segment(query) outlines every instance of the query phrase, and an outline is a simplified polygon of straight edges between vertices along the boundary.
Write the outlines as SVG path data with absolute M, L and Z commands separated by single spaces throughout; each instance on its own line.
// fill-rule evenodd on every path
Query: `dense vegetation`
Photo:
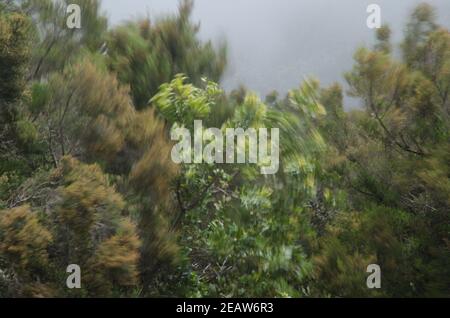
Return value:
M 72 30 L 65 28 L 65 3 L 46 0 L 1 1 L 0 15 L 0 297 L 153 297 L 166 296 L 211 297 L 389 297 L 450 296 L 450 32 L 438 25 L 431 6 L 421 5 L 412 13 L 399 56 L 390 41 L 389 26 L 378 29 L 376 47 L 357 49 L 354 67 L 346 75 L 350 95 L 360 99 L 363 108 L 344 112 L 342 87 L 337 84 L 325 88 L 311 78 L 282 98 L 273 93 L 264 100 L 243 88 L 227 94 L 217 85 L 226 66 L 226 46 L 218 48 L 197 39 L 198 26 L 191 21 L 192 2 L 182 1 L 177 15 L 141 20 L 108 29 L 106 18 L 100 13 L 98 0 L 70 0 L 83 8 L 83 28 Z M 174 124 L 192 129 L 193 119 L 201 119 L 211 127 L 280 127 L 281 170 L 274 176 L 262 176 L 256 164 L 174 164 L 171 159 L 170 129 Z M 77 263 L 82 268 L 82 289 L 66 288 L 66 266 Z M 382 289 L 367 289 L 367 265 L 380 264 L 382 271 Z

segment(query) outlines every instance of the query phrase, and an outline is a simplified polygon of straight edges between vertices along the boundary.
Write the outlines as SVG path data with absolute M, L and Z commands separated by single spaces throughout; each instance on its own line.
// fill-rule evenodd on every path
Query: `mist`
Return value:
M 200 35 L 203 40 L 211 39 L 215 42 L 227 40 L 229 63 L 221 84 L 228 91 L 242 84 L 263 97 L 275 89 L 282 94 L 299 85 L 304 78 L 314 76 L 325 86 L 337 81 L 343 84 L 343 73 L 352 69 L 354 51 L 360 46 L 369 46 L 373 44 L 375 32 L 366 26 L 367 8 L 375 0 L 244 0 L 236 1 L 214 0 L 196 0 L 193 16 L 194 21 L 201 23 Z M 129 0 L 125 1 L 103 0 L 103 6 L 113 26 L 131 19 L 148 16 L 153 17 L 166 13 L 176 13 L 179 0 Z M 401 40 L 408 17 L 414 7 L 424 1 L 418 0 L 376 0 L 382 11 L 382 22 L 390 25 L 393 31 L 393 41 L 396 45 Z M 450 28 L 450 0 L 430 0 L 426 1 L 437 9 L 439 23 Z M 346 98 L 347 107 L 357 106 L 357 101 Z

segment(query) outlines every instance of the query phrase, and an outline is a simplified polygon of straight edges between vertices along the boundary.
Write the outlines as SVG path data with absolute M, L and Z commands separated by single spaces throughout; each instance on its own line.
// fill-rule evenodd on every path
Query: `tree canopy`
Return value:
M 80 5 L 83 12 L 83 29 L 65 29 L 66 5 L 70 2 L 22 0 L 0 3 L 0 297 L 434 297 L 450 297 L 450 32 L 437 23 L 435 9 L 423 3 L 414 10 L 406 27 L 400 55 L 396 55 L 387 24 L 378 30 L 374 47 L 357 48 L 353 67 L 344 76 L 349 88 L 347 93 L 339 83 L 324 88 L 317 79 L 309 78 L 283 96 L 274 91 L 265 100 L 243 87 L 229 93 L 222 90 L 219 83 L 226 66 L 226 45 L 216 46 L 198 39 L 199 25 L 192 21 L 193 1 L 181 1 L 177 14 L 128 22 L 109 29 L 98 0 L 69 1 Z M 192 163 L 175 164 L 171 158 L 171 128 L 183 127 L 193 132 L 195 119 L 223 132 L 228 128 L 280 128 L 280 170 L 271 176 L 261 175 L 259 164 Z M 76 264 L 82 268 L 82 289 L 66 288 L 67 265 Z M 382 270 L 382 289 L 366 288 L 367 265 L 378 264 Z M 345 93 L 360 100 L 361 108 L 346 112 L 343 98 Z

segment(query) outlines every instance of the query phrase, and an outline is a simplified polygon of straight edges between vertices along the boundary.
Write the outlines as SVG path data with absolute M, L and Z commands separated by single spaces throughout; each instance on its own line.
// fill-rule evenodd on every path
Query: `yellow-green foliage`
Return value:
M 70 158 L 64 158 L 61 164 L 61 170 L 63 185 L 57 189 L 60 200 L 56 208 L 55 215 L 57 219 L 57 226 L 60 230 L 61 239 L 59 243 L 64 242 L 66 253 L 71 262 L 76 263 L 83 263 L 89 255 L 86 250 L 95 247 L 96 243 L 92 241 L 93 234 L 97 231 L 101 231 L 104 227 L 105 235 L 115 227 L 115 223 L 124 207 L 124 202 L 120 194 L 115 191 L 113 187 L 109 186 L 107 179 L 98 165 L 83 165 L 74 159 Z
M 138 192 L 151 196 L 155 203 L 159 203 L 166 204 L 170 196 L 170 183 L 177 173 L 178 168 L 171 159 L 170 155 L 173 144 L 168 141 L 168 133 L 163 121 L 157 118 L 151 108 L 137 113 L 130 128 L 130 133 L 128 137 L 131 146 L 139 150 L 141 156 L 136 158 L 130 172 L 130 181 L 133 186 Z
M 148 106 L 148 102 L 157 92 L 161 84 L 169 82 L 176 74 L 183 73 L 190 77 L 194 85 L 200 85 L 204 76 L 218 82 L 224 71 L 226 63 L 226 49 L 223 45 L 219 50 L 215 49 L 210 41 L 203 43 L 198 38 L 199 26 L 191 21 L 191 16 L 193 8 L 193 0 L 181 0 L 178 14 L 152 20 L 148 19 L 129 23 L 111 30 L 108 40 L 108 65 L 113 72 L 117 73 L 121 82 L 130 86 L 134 104 L 138 110 Z
M 51 97 L 46 114 L 51 135 L 48 136 L 49 142 L 56 153 L 60 156 L 79 152 L 81 148 L 84 157 L 101 159 L 107 161 L 112 161 L 114 157 L 124 146 L 127 127 L 134 117 L 134 110 L 129 97 L 127 88 L 119 85 L 115 76 L 103 71 L 97 66 L 85 58 L 78 63 L 66 68 L 62 74 L 56 74 L 50 79 Z
M 68 157 L 63 159 L 59 169 L 62 179 L 62 184 L 57 190 L 57 194 L 60 199 L 55 208 L 56 221 L 55 226 L 58 234 L 61 251 L 67 257 L 67 261 L 81 265 L 87 274 L 85 282 L 87 290 L 93 295 L 110 295 L 116 288 L 134 286 L 138 283 L 138 270 L 140 241 L 135 226 L 130 219 L 121 215 L 126 205 L 123 197 L 116 191 L 98 165 L 85 165 L 72 158 Z
M 139 282 L 139 271 L 138 267 L 140 254 L 139 249 L 141 244 L 134 224 L 127 220 L 122 220 L 118 226 L 117 233 L 99 244 L 94 256 L 89 260 L 89 272 L 86 278 L 89 282 L 89 284 L 96 294 L 101 294 L 106 295 L 110 294 L 114 287 L 135 287 Z
M 450 206 L 450 157 L 450 144 L 448 144 L 442 148 L 434 150 L 432 158 L 428 158 L 424 163 L 417 171 L 417 173 L 421 181 L 427 188 L 431 189 L 431 194 L 436 200 L 440 201 L 448 206 Z
M 157 118 L 153 109 L 146 109 L 137 112 L 130 128 L 127 140 L 130 149 L 134 149 L 134 156 L 130 157 L 131 169 L 128 176 L 129 186 L 138 196 L 137 210 L 139 217 L 139 229 L 142 242 L 142 257 L 143 279 L 145 284 L 154 277 L 147 273 L 160 269 L 154 266 L 161 266 L 161 262 L 172 263 L 179 253 L 175 235 L 171 231 L 171 223 L 174 216 L 174 208 L 172 192 L 172 182 L 178 172 L 178 168 L 173 162 L 170 156 L 172 145 L 168 140 L 168 131 L 162 120 Z
M 307 80 L 280 99 L 275 91 L 264 101 L 242 87 L 228 95 L 217 84 L 226 64 L 225 49 L 215 50 L 210 42 L 203 43 L 197 38 L 199 27 L 191 22 L 192 1 L 181 0 L 178 15 L 130 22 L 106 32 L 106 20 L 100 13 L 100 0 L 72 0 L 82 8 L 82 30 L 67 30 L 65 26 L 67 0 L 21 0 L 0 2 L 0 296 L 65 297 L 181 296 L 264 297 L 328 296 L 341 297 L 392 296 L 405 297 L 450 296 L 450 219 L 450 33 L 436 23 L 434 10 L 428 5 L 420 5 L 409 20 L 401 56 L 394 55 L 388 25 L 378 30 L 374 49 L 362 48 L 355 53 L 355 65 L 345 77 L 349 85 L 349 94 L 361 101 L 362 108 L 345 112 L 343 88 L 338 84 L 322 89 L 318 80 Z M 277 174 L 263 177 L 255 164 L 173 164 L 169 132 L 173 124 L 192 129 L 195 119 L 204 120 L 208 127 L 280 128 L 280 168 Z M 382 268 L 382 289 L 370 290 L 366 287 L 367 265 L 374 263 Z M 81 289 L 66 288 L 66 267 L 71 264 L 81 265 Z
M 353 297 L 357 294 L 359 297 L 376 296 L 378 291 L 372 291 L 367 288 L 365 284 L 367 275 L 366 274 L 367 265 L 377 263 L 376 258 L 371 255 L 363 254 L 358 251 L 350 251 L 337 239 L 331 238 L 322 244 L 322 254 L 314 258 L 314 278 L 317 283 L 315 287 L 319 289 L 322 296 L 330 295 L 334 297 Z
M 0 253 L 1 257 L 5 257 L 12 268 L 25 277 L 31 276 L 34 270 L 39 269 L 48 265 L 48 256 L 47 249 L 52 240 L 52 235 L 40 222 L 35 212 L 31 210 L 30 206 L 26 205 L 8 210 L 4 210 L 0 212 Z
M 97 51 L 104 42 L 104 38 L 107 28 L 107 20 L 101 11 L 101 4 L 99 0 L 64 0 L 60 1 L 46 0 L 22 0 L 13 2 L 19 3 L 24 12 L 33 17 L 33 26 L 35 30 L 35 37 L 33 40 L 33 48 L 30 71 L 30 78 L 38 81 L 43 78 L 47 79 L 53 72 L 59 72 L 67 65 L 75 61 L 84 50 Z M 68 16 L 66 7 L 70 4 L 75 4 L 79 5 L 82 13 L 82 28 L 76 30 L 76 31 L 68 29 L 66 24 Z
M 30 41 L 30 32 L 31 24 L 29 18 L 22 14 L 18 13 L 14 13 L 6 14 L 0 10 L 0 79 L 0 101 L 11 102 L 19 98 L 26 84 L 25 77 L 25 73 L 27 69 L 27 63 L 31 53 L 29 45 Z
M 215 83 L 204 80 L 205 89 L 199 88 L 191 84 L 187 83 L 187 77 L 179 73 L 170 83 L 163 84 L 156 95 L 150 101 L 151 105 L 154 105 L 160 114 L 171 124 L 176 123 L 192 128 L 194 120 L 200 120 L 205 118 L 211 113 L 211 108 L 215 103 L 215 97 L 222 92 Z
M 63 274 L 68 264 L 78 264 L 82 267 L 84 289 L 80 294 L 73 290 L 72 295 L 110 296 L 119 288 L 135 287 L 139 282 L 139 250 L 141 245 L 134 222 L 122 215 L 126 204 L 123 198 L 110 183 L 108 178 L 97 164 L 86 165 L 70 157 L 64 157 L 59 168 L 51 172 L 46 183 L 59 184 L 57 188 L 49 188 L 47 199 L 53 202 L 47 207 L 47 219 L 45 223 L 40 223 L 37 216 L 27 204 L 13 209 L 0 211 L 0 259 L 6 259 L 8 266 L 5 270 L 13 270 L 21 281 L 29 282 L 25 287 L 30 290 L 17 290 L 16 293 L 38 296 L 43 295 L 66 294 Z M 33 278 L 35 273 L 41 275 L 41 284 L 37 285 Z

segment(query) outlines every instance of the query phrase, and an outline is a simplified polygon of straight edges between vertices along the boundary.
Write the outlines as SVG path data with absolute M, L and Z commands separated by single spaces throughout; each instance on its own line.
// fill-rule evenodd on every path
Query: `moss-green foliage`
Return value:
M 435 22 L 433 8 L 422 4 L 414 12 L 407 28 L 405 41 L 402 46 L 404 59 L 399 62 L 377 43 L 374 51 L 365 48 L 358 50 L 355 56 L 356 66 L 346 75 L 351 94 L 363 100 L 365 109 L 342 114 L 339 119 L 340 125 L 336 126 L 334 116 L 329 117 L 323 124 L 323 130 L 336 158 L 326 158 L 327 175 L 333 176 L 335 186 L 345 190 L 349 199 L 339 217 L 329 223 L 327 231 L 319 240 L 321 248 L 315 257 L 316 263 L 315 269 L 319 286 L 319 293 L 342 296 L 449 296 L 449 284 L 447 263 L 449 258 L 448 231 L 449 227 L 448 204 L 449 191 L 448 156 L 450 130 L 448 93 L 450 89 L 448 78 L 449 49 L 450 41 L 449 32 L 439 27 Z M 362 280 L 360 269 L 371 262 L 379 264 L 383 270 L 383 289 L 373 292 L 363 288 L 352 277 Z M 329 91 L 324 91 L 324 103 L 332 101 Z M 379 40 L 387 40 L 379 34 Z
M 11 206 L 18 205 L 10 209 L 3 210 L 0 215 L 1 257 L 6 266 L 6 277 L 15 277 L 20 285 L 16 288 L 13 281 L 7 286 L 13 296 L 38 296 L 40 291 L 29 291 L 30 286 L 38 284 L 52 295 L 83 296 L 111 296 L 120 290 L 124 293 L 137 285 L 140 240 L 137 234 L 136 226 L 130 218 L 124 216 L 125 202 L 123 198 L 110 183 L 98 165 L 85 165 L 70 157 L 64 157 L 61 163 L 61 167 L 41 176 L 37 176 L 19 191 L 17 199 L 10 202 Z M 65 290 L 64 270 L 70 264 L 79 264 L 85 273 L 84 287 L 82 291 Z M 30 204 L 21 204 L 27 200 Z
M 2 254 L 15 270 L 24 275 L 28 275 L 32 270 L 48 264 L 48 256 L 47 249 L 52 239 L 51 235 L 40 223 L 36 214 L 31 211 L 29 206 L 25 205 L 20 207 L 12 209 L 8 211 L 2 211 L 0 224 L 2 240 L 1 248 Z
M 30 95 L 27 85 L 27 74 L 32 53 L 31 44 L 31 35 L 32 25 L 30 17 L 16 11 L 14 5 L 9 3 L 0 7 L 0 122 L 0 209 L 4 206 L 3 201 L 28 177 L 37 166 L 42 165 L 42 145 L 39 140 L 38 128 L 27 115 L 26 110 Z
M 63 297 L 185 296 L 200 297 L 410 297 L 450 296 L 450 141 L 450 32 L 436 23 L 434 9 L 422 4 L 414 11 L 407 26 L 400 59 L 394 57 L 388 25 L 378 30 L 375 47 L 356 50 L 354 67 L 345 75 L 351 96 L 359 99 L 363 108 L 345 112 L 343 88 L 337 84 L 323 88 L 317 80 L 307 80 L 283 97 L 273 92 L 264 101 L 243 87 L 227 94 L 216 84 L 225 68 L 225 49 L 198 40 L 198 25 L 191 23 L 192 1 L 181 1 L 177 15 L 132 22 L 106 30 L 107 22 L 97 0 L 69 1 L 83 6 L 82 30 L 64 29 L 66 1 L 21 0 L 0 5 L 0 296 Z M 170 131 L 174 126 L 192 129 L 194 119 L 203 120 L 204 128 L 280 128 L 280 170 L 273 176 L 261 176 L 259 164 L 173 164 L 171 157 Z M 82 289 L 67 289 L 68 264 L 81 265 Z M 367 289 L 368 264 L 380 264 L 382 289 Z
M 29 78 L 39 80 L 46 77 L 53 72 L 61 70 L 67 64 L 77 59 L 77 56 L 85 50 L 89 50 L 95 52 L 100 50 L 105 40 L 107 25 L 107 19 L 100 11 L 100 2 L 96 0 L 65 0 L 61 1 L 45 0 L 19 0 L 17 2 L 24 13 L 35 18 L 34 29 L 34 36 L 32 58 L 32 62 L 29 74 Z M 75 4 L 79 5 L 82 13 L 82 28 L 78 29 L 68 29 L 66 26 L 67 15 L 66 10 L 68 4 Z
M 149 101 L 157 92 L 160 85 L 170 81 L 176 74 L 185 73 L 195 85 L 200 85 L 202 77 L 206 76 L 213 81 L 218 81 L 221 77 L 226 64 L 226 49 L 223 45 L 216 51 L 211 42 L 203 43 L 197 37 L 199 26 L 190 21 L 194 2 L 190 0 L 182 0 L 180 4 L 178 14 L 154 20 L 147 19 L 131 23 L 113 30 L 108 36 L 108 63 L 112 71 L 118 74 L 119 79 L 124 83 L 130 85 L 134 103 L 138 109 L 146 107 Z
M 0 87 L 1 104 L 12 102 L 20 98 L 26 82 L 24 76 L 27 69 L 26 64 L 30 56 L 30 50 L 29 45 L 30 37 L 29 32 L 31 25 L 29 18 L 18 13 L 12 13 L 8 14 L 0 10 L 0 40 L 2 44 L 0 52 L 0 73 L 2 80 Z M 3 111 L 5 106 L 2 104 L 2 111 Z

